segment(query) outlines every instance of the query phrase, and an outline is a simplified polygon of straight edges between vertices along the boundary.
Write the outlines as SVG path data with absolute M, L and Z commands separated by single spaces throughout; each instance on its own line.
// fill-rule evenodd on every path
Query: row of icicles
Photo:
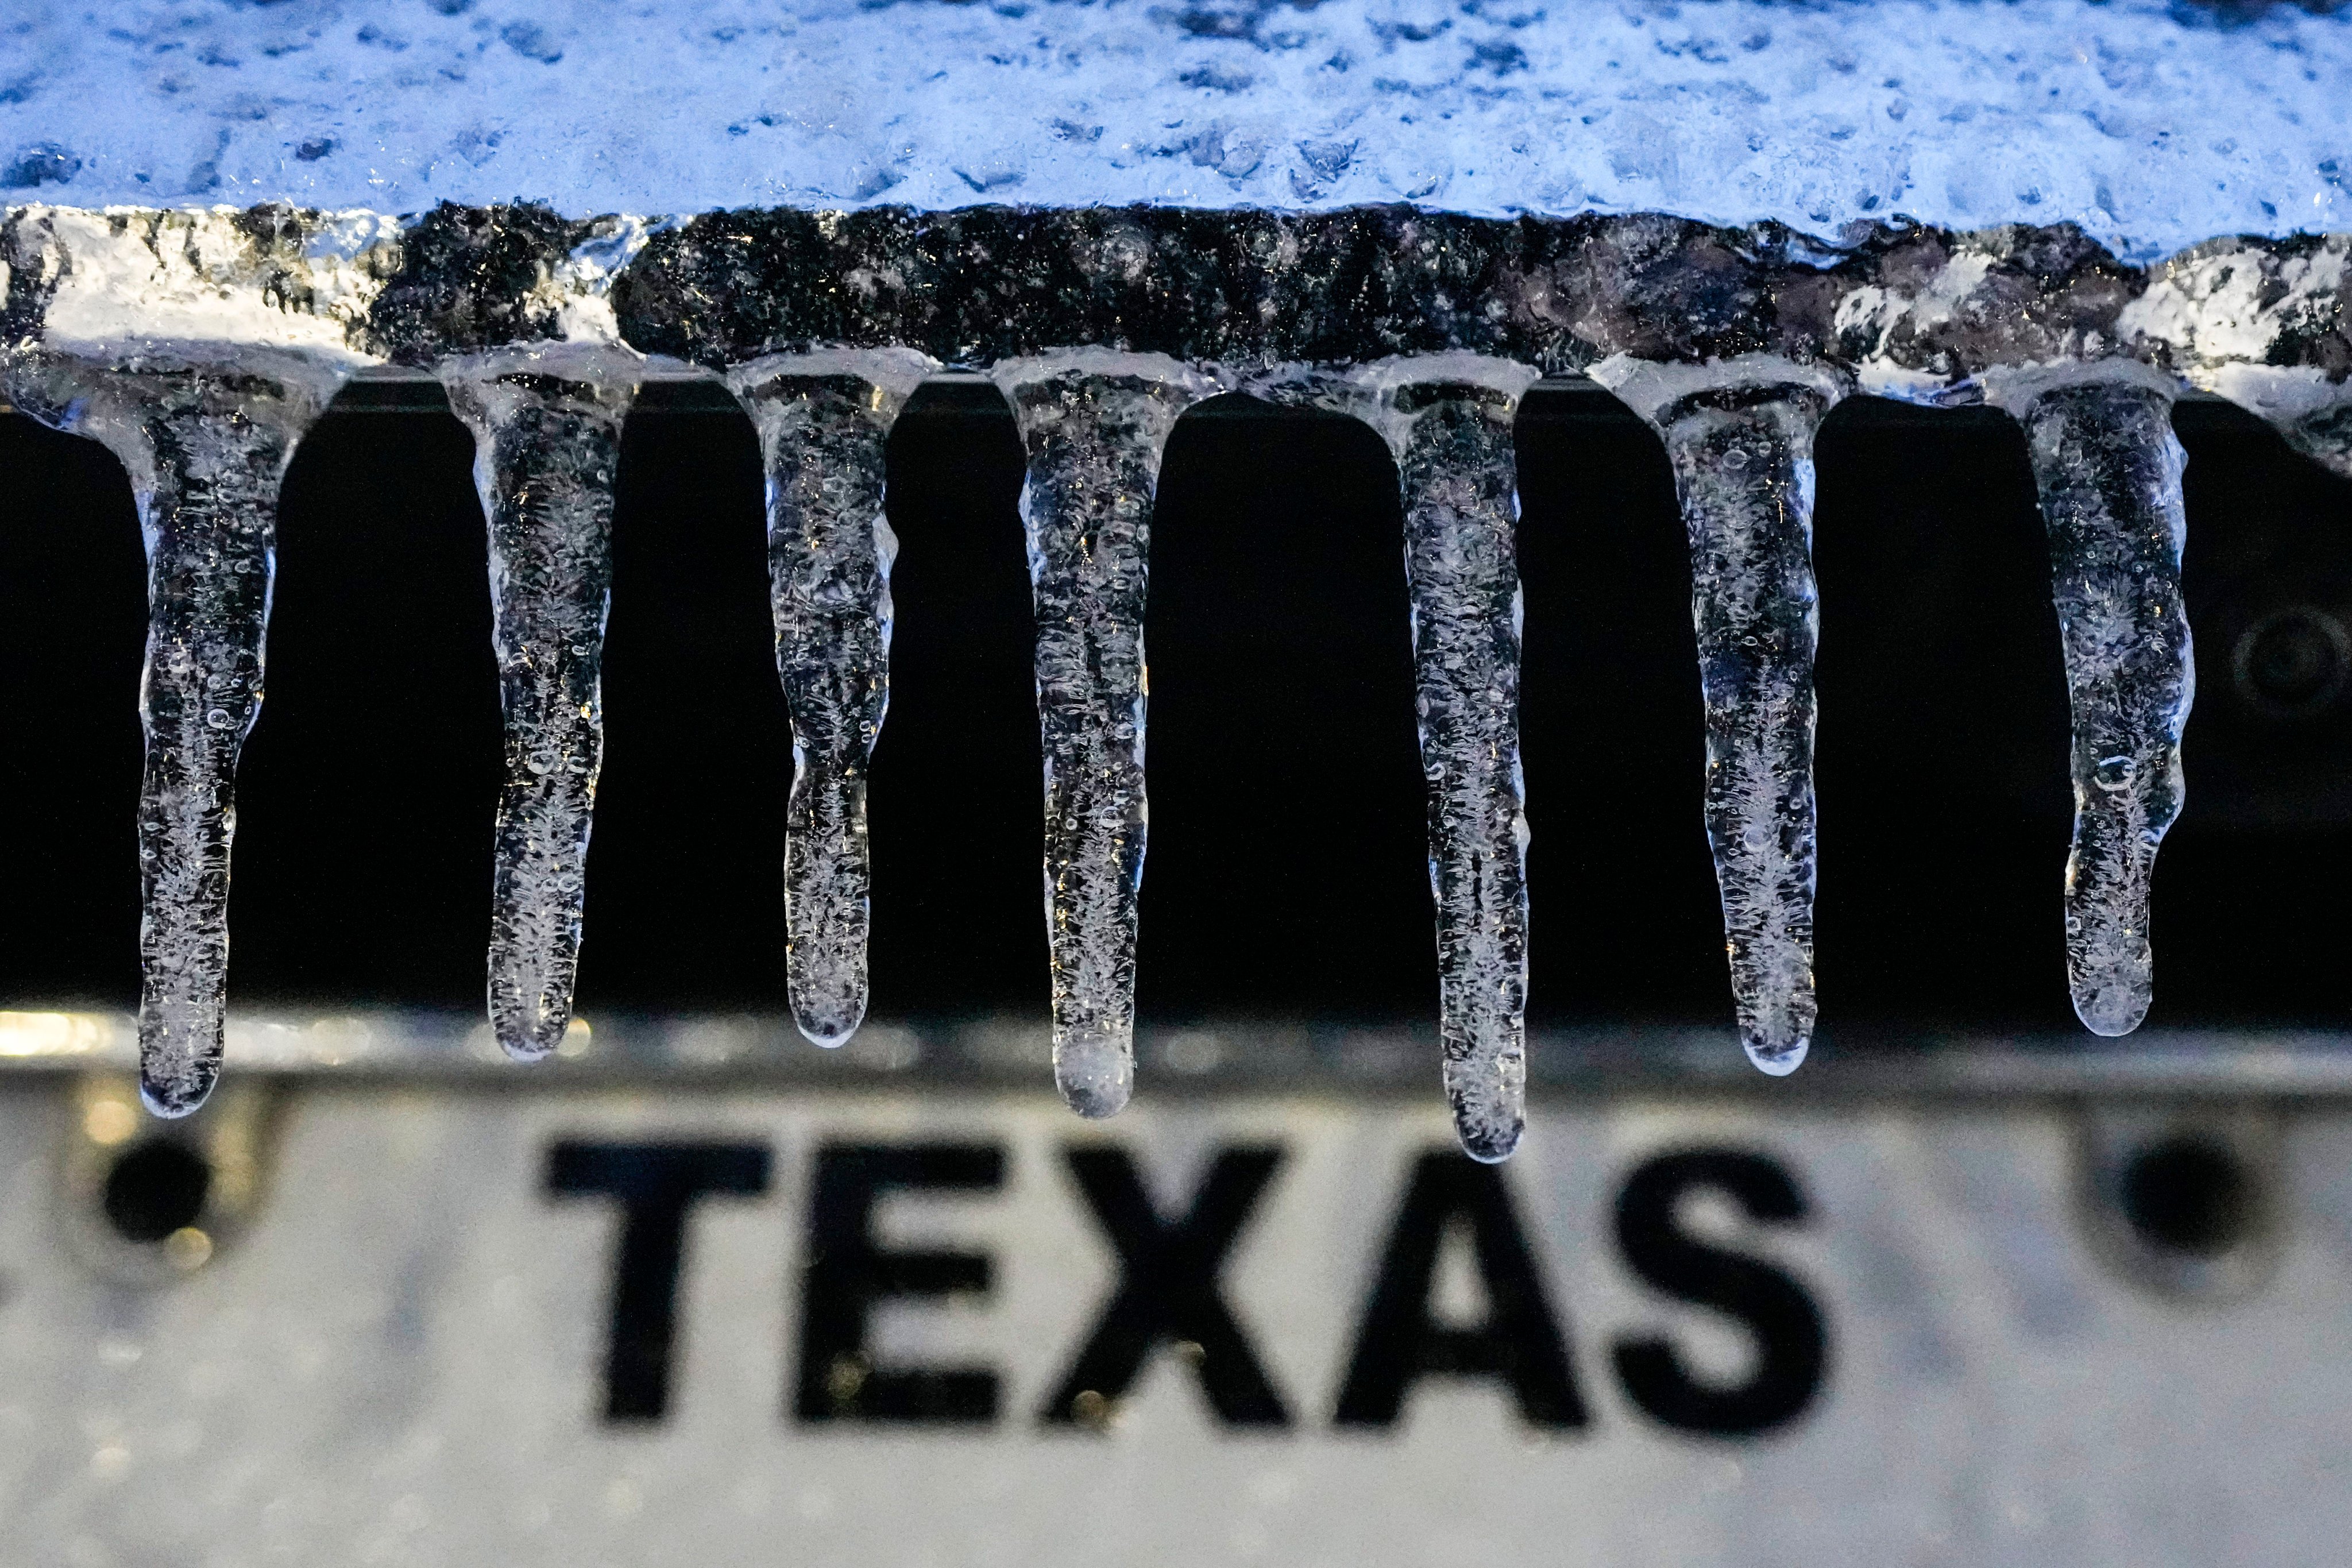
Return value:
M 1145 605 L 1150 510 L 1163 443 L 1186 406 L 1220 388 L 1171 360 L 1082 351 L 996 366 L 1027 454 L 1022 504 L 1034 596 L 1055 1079 L 1066 1102 L 1089 1118 L 1118 1111 L 1132 1089 L 1136 920 L 1144 853 Z M 1520 616 L 1512 418 L 1534 372 L 1455 354 L 1297 383 L 1290 396 L 1361 415 L 1388 440 L 1400 472 L 1439 956 L 1444 1081 L 1464 1146 L 1481 1161 L 1507 1157 L 1524 1127 L 1528 843 L 1517 730 Z M 151 627 L 143 684 L 142 1092 L 155 1113 L 178 1117 L 200 1106 L 219 1071 L 225 1015 L 227 868 L 236 760 L 258 708 L 278 481 L 312 408 L 184 384 L 86 428 L 123 450 L 137 488 L 150 560 Z M 1748 1058 L 1775 1076 L 1801 1063 L 1814 1026 L 1812 437 L 1837 390 L 1754 376 L 1715 378 L 1641 408 L 1669 451 L 1690 544 L 1706 741 L 1705 822 L 1717 868 L 1738 1026 Z M 505 729 L 488 994 L 496 1037 L 515 1058 L 544 1057 L 570 1022 L 602 730 L 598 691 L 619 434 L 636 384 L 625 372 L 575 380 L 514 364 L 446 374 L 456 410 L 476 436 Z M 2076 816 L 2063 901 L 2074 1008 L 2102 1036 L 2134 1029 L 2151 1000 L 2147 894 L 2156 848 L 2182 802 L 2179 745 L 2193 684 L 2180 589 L 2182 456 L 2169 427 L 2170 390 L 2144 374 L 2059 377 L 2001 400 L 2025 427 L 2047 527 L 2073 715 Z M 729 377 L 762 442 L 776 655 L 795 742 L 785 862 L 790 1006 L 803 1034 L 831 1047 L 856 1030 L 867 1006 L 866 773 L 886 710 L 893 539 L 884 517 L 884 441 L 904 400 L 934 365 L 908 353 L 768 360 Z

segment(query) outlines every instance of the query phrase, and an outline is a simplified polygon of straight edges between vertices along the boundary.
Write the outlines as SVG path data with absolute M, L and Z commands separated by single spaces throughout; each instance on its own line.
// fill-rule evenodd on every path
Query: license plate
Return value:
M 1901 1064 L 1819 1063 L 1808 1095 L 1695 1072 L 1539 1090 L 1522 1152 L 1500 1168 L 1465 1160 L 1436 1099 L 1333 1070 L 1253 1088 L 1231 1066 L 1288 1037 L 1234 1031 L 1148 1041 L 1144 1090 L 1117 1121 L 1082 1124 L 977 1046 L 877 1027 L 844 1058 L 709 1047 L 741 1026 L 671 1027 L 652 1049 L 499 1070 L 455 1033 L 436 1047 L 383 1024 L 232 1037 L 254 1064 L 189 1124 L 150 1123 L 116 1065 L 126 1024 L 2 1026 L 0 1117 L 0 1561 L 9 1564 L 476 1563 L 2192 1563 L 2336 1561 L 2352 1527 L 2345 1414 L 2352 1400 L 2352 1122 L 2340 1057 L 2214 1043 L 2178 1056 L 1950 1051 L 1899 1094 Z

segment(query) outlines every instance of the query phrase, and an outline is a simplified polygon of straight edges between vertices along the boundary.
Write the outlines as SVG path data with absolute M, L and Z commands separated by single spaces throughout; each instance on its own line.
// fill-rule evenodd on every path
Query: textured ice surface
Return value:
M 2073 221 L 2126 255 L 2147 257 L 2217 235 L 2345 227 L 2352 147 L 2352 18 L 2285 5 L 2210 9 L 2190 0 L 1884 0 L 1869 6 L 1737 1 L 1520 6 L 1436 0 L 1224 0 L 869 5 L 860 0 L 591 0 L 534 7 L 239 0 L 16 0 L 0 25 L 0 184 L 79 206 L 263 201 L 417 212 L 438 202 L 543 201 L 572 216 L 765 205 L 1158 203 L 1312 206 L 1406 200 L 1483 213 L 1656 210 L 1731 225 L 1769 217 L 1820 232 L 1897 212 L 1956 227 Z
M 1037 360 L 1000 362 L 992 374 L 1012 402 L 1028 458 L 1020 507 L 1026 530 L 1035 626 L 1035 672 L 1044 764 L 1045 896 L 1052 973 L 1053 1051 L 1062 1097 L 1084 1116 L 1110 1116 L 1124 1106 L 1132 1089 L 1138 901 L 1146 846 L 1144 757 L 1147 682 L 1143 641 L 1151 512 L 1160 455 L 1179 416 L 1215 384 L 1170 360 L 1078 350 Z
M 2147 289 L 2120 314 L 2120 332 L 2163 341 L 2171 365 L 2192 384 L 2228 398 L 2274 423 L 2291 444 L 2338 473 L 2352 477 L 2352 238 L 2340 233 L 2270 247 L 2238 237 L 2196 246 L 2152 268 Z
M 1517 730 L 1522 605 L 1515 547 L 1518 508 L 1512 423 L 1533 371 L 1504 362 L 1453 355 L 1386 362 L 1354 375 L 1339 405 L 1366 416 L 1386 438 L 1400 471 L 1415 671 L 1418 732 L 1428 795 L 1430 870 L 1436 917 L 1444 1082 L 1462 1143 L 1475 1159 L 1499 1162 L 1515 1150 L 1524 1125 L 1528 903 L 1526 873 L 1528 836 Z
M 1994 396 L 2023 424 L 2044 514 L 2073 721 L 2072 766 L 2076 813 L 2065 881 L 2064 915 L 2070 986 L 2077 1016 L 2094 1034 L 2119 1037 L 2137 1027 L 2151 1004 L 2150 885 L 2158 846 L 2184 804 L 2181 737 L 2194 695 L 2193 653 L 2179 578 L 2185 531 L 2181 483 L 2185 457 L 2172 431 L 2170 386 L 2153 375 L 2107 370 L 2021 377 L 1995 386 Z
M 795 765 L 787 814 L 785 876 L 788 994 L 797 1026 L 819 1046 L 839 1046 L 856 1030 L 867 1005 L 870 865 L 866 822 L 867 771 L 887 710 L 891 612 L 889 575 L 897 544 L 883 510 L 887 436 L 906 399 L 932 367 L 931 361 L 903 352 L 771 357 L 742 367 L 728 378 L 759 431 L 766 475 L 771 598 L 778 668 L 792 720 Z
M 580 380 L 576 364 L 542 368 L 511 361 L 452 368 L 444 374 L 453 408 L 475 435 L 477 483 L 488 523 L 489 578 L 504 726 L 504 774 L 497 809 L 488 994 L 492 1027 L 509 1054 L 530 1060 L 556 1048 L 571 1018 L 584 905 L 584 871 L 603 741 L 599 674 L 611 584 L 611 526 L 622 423 L 635 389 L 633 379 Z
M 140 693 L 145 754 L 137 829 L 142 883 L 141 1084 L 145 1103 L 161 1116 L 186 1115 L 203 1103 L 220 1070 L 226 1012 L 230 858 L 235 826 L 234 782 L 239 753 L 262 705 L 266 631 L 274 579 L 276 516 L 280 483 L 299 436 L 323 407 L 330 386 L 303 377 L 275 381 L 247 371 L 185 371 L 86 376 L 52 372 L 47 390 L 65 412 L 60 423 L 106 443 L 126 468 L 137 504 L 148 558 L 149 629 Z
M 1706 721 L 1705 824 L 1718 876 L 1735 1003 L 1743 1046 L 1756 1067 L 1777 1077 L 1795 1070 L 1807 1054 L 1817 1014 L 1812 962 L 1817 826 L 1812 775 L 1815 710 L 1813 675 L 1820 618 L 1811 554 L 1814 492 L 1813 433 L 1843 388 L 1823 373 L 1759 356 L 1699 369 L 1602 366 L 1602 374 L 1661 432 L 1675 474 L 1693 563 L 1693 604 Z
M 1616 354 L 1652 363 L 1696 364 L 1757 353 L 1838 367 L 1866 390 L 1935 404 L 1974 400 L 1987 373 L 2091 358 L 2137 359 L 2253 407 L 2318 460 L 2352 472 L 2352 240 L 2341 235 L 2210 240 L 2143 268 L 2066 224 L 1958 232 L 1892 222 L 1828 242 L 1767 223 L 1727 229 L 1653 214 L 1500 220 L 1391 205 L 1309 213 L 1168 208 L 740 209 L 665 225 L 625 216 L 575 222 L 532 206 L 436 207 L 410 220 L 284 207 L 99 214 L 35 204 L 12 210 L 0 232 L 0 350 L 110 364 L 173 348 L 219 354 L 267 343 L 342 366 L 387 359 L 421 369 L 486 350 L 590 342 L 686 360 L 721 374 L 773 354 L 898 347 L 973 366 L 1085 343 L 1166 355 L 1247 383 L 1320 367 L 1462 351 L 1569 374 Z
M 142 354 L 195 344 L 268 344 L 347 367 L 371 358 L 352 343 L 397 263 L 399 220 L 364 212 L 295 215 L 284 208 L 257 214 L 226 208 L 108 213 L 42 206 L 26 209 L 8 265 L 42 280 L 47 296 L 41 320 L 43 342 L 57 353 L 106 359 L 134 343 Z

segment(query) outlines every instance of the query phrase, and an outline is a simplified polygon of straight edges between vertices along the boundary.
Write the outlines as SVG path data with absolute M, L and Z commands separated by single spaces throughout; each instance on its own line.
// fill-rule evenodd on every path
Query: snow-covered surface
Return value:
M 1167 203 L 1318 207 L 1405 200 L 1480 214 L 1659 211 L 1728 224 L 1774 217 L 1814 233 L 1897 213 L 1956 228 L 2071 220 L 2136 260 L 2222 234 L 2342 230 L 2352 217 L 2352 16 L 2277 5 L 2222 24 L 2197 0 L 1879 0 L 1879 4 L 1552 0 L 1000 0 L 993 4 L 856 0 L 12 0 L 0 16 L 0 200 L 153 206 L 278 200 L 407 213 L 441 202 L 544 201 L 572 216 L 766 205 Z

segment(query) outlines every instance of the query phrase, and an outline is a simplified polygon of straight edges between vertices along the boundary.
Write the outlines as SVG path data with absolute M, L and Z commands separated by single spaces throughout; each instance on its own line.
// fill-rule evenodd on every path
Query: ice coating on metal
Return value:
M 2119 326 L 2141 340 L 2164 342 L 2169 365 L 2192 385 L 2227 398 L 2276 425 L 2290 444 L 2339 474 L 2352 479 L 2352 236 L 2308 236 L 2272 246 L 2238 237 L 2191 247 L 2151 268 L 2148 289 L 2124 311 Z
M 584 871 L 603 742 L 599 675 L 611 584 L 611 528 L 621 428 L 635 384 L 625 376 L 590 382 L 556 374 L 580 367 L 508 364 L 458 366 L 444 376 L 453 409 L 476 437 L 475 478 L 488 521 L 493 641 L 504 720 L 504 769 L 496 818 L 488 1005 L 494 1031 L 508 1054 L 536 1060 L 557 1047 L 571 1019 L 584 906 Z
M 1399 469 L 1416 679 L 1417 728 L 1427 792 L 1431 881 L 1436 919 L 1444 1080 L 1462 1144 L 1474 1158 L 1491 1163 L 1509 1157 L 1524 1131 L 1528 918 L 1526 859 L 1528 840 L 1517 729 L 1522 603 L 1516 555 L 1517 505 L 1513 425 L 1520 397 L 1535 377 L 1526 367 L 1462 354 L 1390 362 L 1348 378 L 1357 407 L 1387 440 Z
M 1780 1077 L 1802 1064 L 1814 1028 L 1813 909 L 1816 882 L 1816 807 L 1812 783 L 1818 600 L 1811 556 L 1814 431 L 1843 388 L 1824 373 L 1760 361 L 1706 367 L 1616 368 L 1618 386 L 1662 434 L 1674 472 L 1693 563 L 1693 604 L 1706 721 L 1705 825 L 1717 868 L 1737 1016 L 1744 1050 L 1760 1070 Z
M 887 708 L 891 605 L 888 577 L 898 544 L 883 512 L 887 436 L 906 399 L 934 365 L 921 356 L 904 352 L 773 357 L 735 370 L 727 379 L 759 432 L 765 470 L 771 599 L 778 668 L 791 716 L 795 763 L 785 830 L 786 989 L 799 1031 L 820 1047 L 839 1047 L 854 1034 L 866 1013 L 870 879 L 866 814 L 867 772 Z
M 240 354 L 271 345 L 347 364 L 377 357 L 424 369 L 490 349 L 593 342 L 724 371 L 771 354 L 900 348 L 973 367 L 1080 343 L 1167 356 L 1234 378 L 1462 352 L 1571 374 L 1615 355 L 1689 366 L 1759 354 L 1835 369 L 1870 391 L 1936 405 L 1975 401 L 1987 373 L 2069 361 L 2136 360 L 2242 403 L 2319 461 L 2352 473 L 2352 274 L 2344 234 L 2212 239 L 2144 266 L 2065 221 L 1947 229 L 1896 216 L 1822 237 L 1767 220 L 1726 227 L 1653 212 L 1490 218 L 1407 205 L 1338 205 L 1312 211 L 1136 205 L 730 209 L 680 220 L 565 218 L 545 206 L 436 207 L 405 219 L 288 206 L 91 212 L 39 205 L 13 209 L 0 231 L 0 351 L 126 363 L 163 346 Z
M 201 1107 L 217 1078 L 223 1055 L 228 938 L 227 911 L 236 763 L 262 702 L 266 632 L 274 580 L 276 519 L 280 481 L 299 438 L 323 405 L 313 387 L 247 373 L 187 370 L 82 377 L 58 372 L 54 390 L 71 396 L 68 426 L 105 443 L 130 473 L 148 560 L 149 626 L 139 700 L 146 746 L 137 826 L 142 885 L 140 1075 L 142 1100 L 158 1116 L 181 1117 Z
M 1900 0 L 1814 8 L 1760 0 L 1505 7 L 1403 0 L 969 5 L 807 0 L 752 7 L 680 1 L 487 11 L 453 0 L 387 10 L 336 0 L 19 3 L 0 75 L 0 155 L 16 185 L 89 205 L 272 199 L 417 212 L 441 202 L 543 201 L 572 217 L 609 211 L 690 213 L 764 205 L 948 208 L 979 202 L 1308 208 L 1402 201 L 1489 216 L 1655 210 L 1721 224 L 1768 218 L 1824 233 L 1898 212 L 1956 227 L 2072 221 L 2124 254 L 2150 255 L 2210 236 L 2342 227 L 2352 133 L 2352 21 L 2326 6 L 2181 4 L 2175 0 Z
M 2095 1035 L 2118 1037 L 2137 1028 L 2152 1002 L 2151 880 L 2159 845 L 2185 802 L 2180 742 L 2194 694 L 2193 653 L 2179 576 L 2186 531 L 2180 482 L 2186 458 L 2172 430 L 2170 389 L 2156 376 L 2077 373 L 1994 388 L 1994 395 L 2023 425 L 2045 520 L 2073 725 L 2071 763 L 2076 812 L 2063 894 L 2069 982 L 2076 1015 Z
M 1160 455 L 1179 416 L 1215 384 L 1170 360 L 1096 351 L 999 363 L 991 373 L 1012 404 L 1028 459 L 1020 508 L 1026 532 L 1035 626 L 1035 669 L 1044 768 L 1045 900 L 1052 975 L 1053 1053 L 1057 1087 L 1072 1109 L 1091 1119 L 1116 1114 L 1131 1094 L 1139 899 L 1147 835 L 1144 753 L 1148 684 L 1143 641 L 1151 511 Z
M 47 346 L 87 360 L 133 348 L 149 355 L 166 346 L 183 355 L 200 345 L 229 343 L 299 350 L 325 363 L 354 368 L 374 358 L 364 348 L 365 329 L 376 298 L 398 267 L 401 220 L 366 211 L 300 213 L 286 207 L 91 211 L 42 205 L 19 209 L 18 263 L 55 281 L 43 322 Z

